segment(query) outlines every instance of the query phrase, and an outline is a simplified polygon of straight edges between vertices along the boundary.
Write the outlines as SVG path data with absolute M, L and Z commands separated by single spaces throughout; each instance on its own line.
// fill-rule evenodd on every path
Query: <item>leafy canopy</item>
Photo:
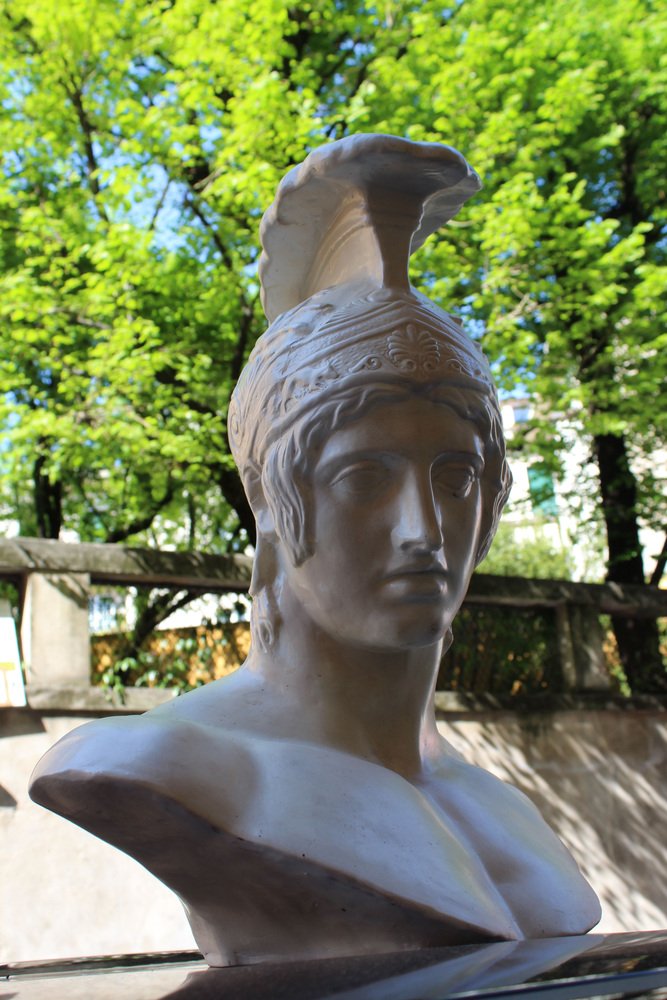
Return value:
M 667 139 L 667 11 L 650 0 L 517 0 L 464 0 L 448 8 L 437 2 L 318 0 L 296 5 L 279 0 L 96 0 L 29 0 L 0 0 L 0 151 L 0 419 L 4 433 L 0 495 L 5 512 L 19 517 L 24 533 L 56 534 L 66 526 L 88 539 L 144 541 L 159 516 L 160 538 L 216 548 L 243 543 L 254 528 L 228 454 L 225 419 L 230 390 L 263 323 L 256 279 L 257 225 L 281 175 L 316 145 L 355 131 L 384 131 L 457 145 L 483 176 L 485 189 L 442 236 L 430 240 L 415 262 L 415 279 L 445 306 L 461 310 L 472 335 L 481 336 L 505 388 L 520 384 L 541 398 L 550 417 L 538 427 L 541 449 L 556 457 L 563 446 L 554 412 L 577 419 L 594 444 L 609 436 L 622 445 L 617 471 L 634 459 L 635 500 L 606 500 L 634 518 L 658 521 L 661 498 L 657 471 L 647 459 L 666 437 L 664 300 L 667 289 L 665 168 Z

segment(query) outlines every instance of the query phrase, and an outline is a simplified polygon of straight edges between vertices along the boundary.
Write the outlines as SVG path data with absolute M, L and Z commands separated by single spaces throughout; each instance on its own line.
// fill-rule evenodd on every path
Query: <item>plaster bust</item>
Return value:
M 524 795 L 461 758 L 437 730 L 432 702 L 438 665 L 473 570 L 487 551 L 510 487 L 498 404 L 487 361 L 455 320 L 413 289 L 408 279 L 408 256 L 479 188 L 479 180 L 461 155 L 450 147 L 361 134 L 319 149 L 287 175 L 263 221 L 260 275 L 270 328 L 259 340 L 236 388 L 229 412 L 230 442 L 259 528 L 253 576 L 252 648 L 240 671 L 139 717 L 93 721 L 64 738 L 40 762 L 32 779 L 32 798 L 131 854 L 181 896 L 201 952 L 212 965 L 370 953 L 419 947 L 585 933 L 599 918 L 599 902 L 565 849 Z

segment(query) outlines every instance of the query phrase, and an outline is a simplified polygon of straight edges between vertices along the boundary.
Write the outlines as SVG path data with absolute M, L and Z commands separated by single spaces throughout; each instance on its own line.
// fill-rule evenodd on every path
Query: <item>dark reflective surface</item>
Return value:
M 71 1000 L 108 1000 L 121 996 L 130 1000 L 320 1000 L 439 1000 L 446 997 L 512 997 L 543 996 L 551 998 L 606 997 L 642 997 L 667 998 L 667 932 L 599 935 L 435 949 L 361 957 L 214 969 L 208 967 L 192 953 L 95 959 L 0 968 L 0 996 L 20 1000 L 50 1000 L 59 996 Z

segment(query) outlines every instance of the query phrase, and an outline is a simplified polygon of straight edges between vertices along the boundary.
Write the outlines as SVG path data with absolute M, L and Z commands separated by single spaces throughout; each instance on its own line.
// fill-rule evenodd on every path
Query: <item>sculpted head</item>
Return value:
M 253 639 L 266 650 L 276 638 L 280 587 L 291 586 L 320 626 L 350 640 L 392 646 L 423 644 L 442 639 L 464 596 L 471 572 L 488 550 L 510 487 L 499 407 L 487 360 L 454 319 L 412 288 L 407 277 L 408 254 L 480 185 L 461 155 L 446 147 L 410 143 L 381 136 L 357 136 L 318 151 L 284 180 L 263 224 L 264 259 L 260 269 L 267 315 L 274 320 L 253 351 L 231 400 L 228 422 L 230 444 L 259 527 L 253 578 Z
M 372 440 L 375 455 L 392 455 L 400 428 L 405 452 L 416 452 L 431 434 L 435 463 L 441 455 L 456 454 L 455 491 L 467 488 L 464 451 L 458 444 L 461 423 L 468 426 L 476 444 L 465 449 L 466 454 L 478 453 L 479 515 L 466 540 L 467 552 L 455 556 L 465 579 L 456 591 L 455 613 L 464 594 L 470 574 L 488 550 L 512 481 L 506 461 L 500 410 L 486 360 L 452 318 L 418 295 L 375 290 L 337 309 L 333 293 L 322 294 L 277 321 L 257 344 L 233 397 L 229 425 L 232 448 L 258 523 L 258 542 L 253 587 L 253 634 L 265 648 L 271 645 L 278 618 L 273 586 L 280 566 L 304 567 L 305 600 L 312 602 L 314 589 L 325 582 L 338 591 L 331 594 L 329 618 L 339 606 L 350 631 L 350 608 L 345 608 L 340 591 L 349 588 L 367 624 L 376 604 L 355 590 L 355 577 L 363 577 L 368 555 L 357 556 L 360 543 L 377 552 L 367 534 L 355 542 L 354 527 L 364 520 L 366 495 L 371 506 L 370 521 L 375 524 L 380 494 L 367 443 Z M 339 496 L 340 519 L 331 530 L 336 536 L 323 539 L 317 529 L 317 504 L 335 502 L 343 487 L 328 490 L 317 482 L 318 469 L 330 441 L 338 440 L 353 452 L 362 433 L 366 468 L 358 472 L 353 496 Z M 461 503 L 447 512 L 452 523 L 443 525 L 444 548 L 450 536 L 462 537 Z M 317 573 L 317 546 L 337 549 L 339 574 L 329 558 Z M 418 422 L 418 400 L 431 415 L 426 431 Z M 402 545 L 391 538 L 390 526 L 383 527 L 391 549 Z M 392 553 L 384 550 L 377 558 L 394 566 Z M 343 557 L 348 546 L 354 548 L 347 562 Z

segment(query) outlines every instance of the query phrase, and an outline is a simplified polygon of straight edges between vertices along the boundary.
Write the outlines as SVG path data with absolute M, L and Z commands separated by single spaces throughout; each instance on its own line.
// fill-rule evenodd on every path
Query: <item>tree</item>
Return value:
M 229 395 L 248 352 L 264 326 L 255 271 L 258 223 L 283 173 L 337 126 L 372 60 L 383 51 L 397 53 L 410 28 L 404 16 L 396 30 L 360 4 L 318 3 L 302 10 L 279 0 L 260 0 L 256 4 L 103 0 L 93 5 L 77 0 L 64 8 L 54 0 L 2 0 L 0 93 L 5 111 L 1 131 L 0 251 L 3 423 L 6 434 L 3 485 L 6 509 L 19 511 L 24 529 L 55 538 L 63 527 L 75 527 L 82 538 L 119 541 L 142 537 L 159 513 L 162 520 L 190 520 L 192 540 L 214 546 L 253 537 L 254 524 L 227 450 L 225 419 Z M 200 505 L 210 512 L 213 486 L 222 514 L 203 526 Z M 419 4 L 400 5 L 404 14 Z
M 229 453 L 225 421 L 229 396 L 250 348 L 264 326 L 256 280 L 257 226 L 282 174 L 325 136 L 325 120 L 341 115 L 375 51 L 396 48 L 397 39 L 387 30 L 361 5 L 317 4 L 302 10 L 278 0 L 259 0 L 255 4 L 135 0 L 76 0 L 65 7 L 54 0 L 0 2 L 0 93 L 5 113 L 0 126 L 0 393 L 0 420 L 4 433 L 0 492 L 5 513 L 18 518 L 22 532 L 51 538 L 72 527 L 83 540 L 150 541 L 154 528 L 162 542 L 211 548 L 242 547 L 254 538 L 254 522 Z M 187 599 L 187 593 L 167 603 L 158 595 L 149 603 L 136 631 L 140 636 L 145 621 Z
M 572 573 L 571 560 L 567 551 L 553 543 L 548 537 L 537 534 L 534 538 L 517 538 L 516 527 L 506 520 L 501 522 L 489 555 L 485 559 L 482 571 L 489 574 L 544 579 L 568 579 Z
M 505 386 L 518 380 L 545 403 L 549 419 L 538 426 L 545 455 L 557 460 L 563 446 L 553 414 L 578 416 L 597 464 L 609 545 L 609 579 L 644 582 L 637 527 L 640 520 L 658 522 L 661 498 L 650 457 L 666 437 L 665 415 L 653 404 L 665 386 L 665 335 L 660 316 L 667 286 L 664 170 L 667 146 L 665 41 L 667 15 L 650 0 L 521 0 L 509 7 L 498 0 L 464 0 L 447 8 L 431 0 L 389 0 L 379 7 L 360 0 L 320 0 L 298 5 L 281 0 L 102 0 L 61 5 L 54 0 L 0 0 L 0 90 L 5 114 L 0 125 L 0 379 L 3 396 L 2 503 L 29 531 L 51 536 L 70 526 L 83 538 L 144 541 L 159 522 L 161 539 L 214 548 L 243 545 L 253 537 L 252 520 L 227 449 L 225 418 L 229 394 L 248 351 L 263 328 L 256 277 L 257 225 L 281 175 L 311 148 L 351 132 L 376 130 L 451 143 L 463 150 L 484 178 L 485 188 L 443 237 L 433 238 L 421 253 L 415 277 L 441 304 L 461 310 L 472 335 L 481 337 Z M 662 683 L 655 635 L 632 636 L 622 620 L 615 623 L 627 676 L 634 684 Z
M 480 324 L 486 345 L 506 386 L 520 381 L 540 400 L 545 419 L 535 424 L 544 454 L 556 461 L 567 444 L 559 434 L 559 416 L 578 419 L 598 469 L 601 506 L 608 540 L 608 580 L 644 585 L 645 577 L 638 531 L 640 520 L 660 527 L 665 507 L 664 484 L 652 462 L 667 437 L 664 389 L 667 379 L 664 310 L 667 289 L 665 168 L 667 157 L 667 14 L 648 0 L 626 3 L 589 1 L 503 4 L 493 0 L 469 0 L 446 13 L 440 32 L 433 32 L 433 7 L 424 7 L 405 58 L 379 68 L 360 126 L 394 118 L 396 88 L 415 99 L 403 112 L 404 127 L 414 139 L 448 137 L 468 154 L 485 179 L 486 191 L 458 222 L 457 240 L 435 243 L 425 263 L 432 288 L 442 300 L 465 299 L 472 330 Z M 665 674 L 659 654 L 657 629 L 617 617 L 614 624 L 624 668 L 632 686 L 665 688 Z

